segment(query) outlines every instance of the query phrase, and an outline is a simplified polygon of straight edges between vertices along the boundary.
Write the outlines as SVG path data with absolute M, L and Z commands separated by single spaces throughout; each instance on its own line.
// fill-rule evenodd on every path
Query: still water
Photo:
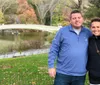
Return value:
M 45 36 L 47 33 L 48 32 L 44 32 L 37 30 L 32 30 L 34 29 L 30 30 L 32 29 L 29 30 L 18 29 L 14 30 L 0 30 L 0 54 L 3 54 L 8 52 L 19 51 L 24 51 L 30 49 L 37 49 L 45 47 L 44 46 L 45 40 Z

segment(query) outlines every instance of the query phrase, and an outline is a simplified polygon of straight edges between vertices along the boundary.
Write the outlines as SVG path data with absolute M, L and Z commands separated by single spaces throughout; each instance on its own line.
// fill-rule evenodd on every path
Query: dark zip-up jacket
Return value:
M 96 42 L 99 52 L 100 50 L 100 36 L 97 36 L 97 37 L 93 35 L 93 36 L 89 38 L 89 42 L 88 51 L 88 56 L 87 69 L 89 71 L 89 75 L 97 77 L 100 77 L 100 56 L 97 52 L 96 48 L 95 43 Z

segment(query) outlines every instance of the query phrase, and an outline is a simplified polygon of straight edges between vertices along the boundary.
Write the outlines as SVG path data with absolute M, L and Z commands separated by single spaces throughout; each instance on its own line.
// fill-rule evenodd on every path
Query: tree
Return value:
M 90 3 L 93 4 L 98 8 L 100 8 L 100 0 L 89 0 Z
M 84 6 L 85 8 L 88 4 L 88 1 L 86 0 L 60 0 L 55 9 L 53 15 L 53 24 L 56 25 L 65 25 L 69 24 L 69 16 L 71 11 L 75 9 L 77 9 L 81 11 L 83 14 L 84 12 Z
M 78 9 L 82 11 L 85 10 L 83 8 L 88 5 L 88 0 L 61 0 L 60 3 L 61 5 L 62 3 L 63 7 L 66 7 L 72 9 L 70 10 L 74 9 Z
M 100 0 L 89 0 L 90 4 L 91 3 L 87 9 L 86 8 L 85 14 L 85 18 L 90 19 L 94 17 L 100 17 Z
M 37 24 L 38 23 L 36 15 L 34 11 L 35 10 L 31 8 L 28 4 L 26 0 L 19 0 L 18 5 L 19 5 L 18 8 L 17 12 L 18 14 L 19 19 L 21 23 L 26 23 L 33 24 L 31 23 Z
M 1 10 L 0 13 L 0 24 L 3 24 L 4 22 L 4 16 Z
M 0 9 L 2 11 L 2 13 L 4 13 L 5 14 L 8 10 L 10 11 L 12 9 L 14 11 L 14 8 L 17 6 L 17 0 L 0 0 Z M 10 10 L 9 9 L 10 9 Z
M 32 7 L 36 7 L 36 10 L 38 14 L 38 17 L 39 17 L 40 21 L 41 24 L 45 24 L 45 21 L 47 17 L 48 19 L 50 19 L 50 22 L 52 18 L 52 14 L 55 7 L 57 3 L 59 0 L 28 0 L 29 4 L 31 4 L 32 5 Z M 47 14 L 49 14 L 49 16 Z M 50 23 L 51 23 L 51 22 Z
M 13 20 L 16 18 L 14 17 L 13 16 L 17 15 L 16 14 L 17 6 L 17 0 L 0 0 L 0 9 L 4 16 L 6 22 L 4 23 L 9 23 L 10 22 L 11 24 L 12 20 L 12 17 L 13 17 Z

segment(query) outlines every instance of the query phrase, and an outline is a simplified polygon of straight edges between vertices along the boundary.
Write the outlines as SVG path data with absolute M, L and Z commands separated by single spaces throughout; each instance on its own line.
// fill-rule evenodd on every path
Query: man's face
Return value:
M 100 36 L 100 22 L 92 22 L 91 25 L 91 29 L 92 33 L 96 36 Z
M 79 13 L 75 13 L 71 14 L 70 18 L 70 22 L 75 29 L 80 29 L 83 23 L 83 18 L 81 14 Z

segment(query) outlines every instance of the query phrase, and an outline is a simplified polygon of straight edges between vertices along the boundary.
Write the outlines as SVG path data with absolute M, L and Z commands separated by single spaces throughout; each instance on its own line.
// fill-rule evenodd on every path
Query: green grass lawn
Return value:
M 38 55 L 35 55 L 27 57 L 13 58 L 5 59 L 1 59 L 0 62 L 0 85 L 53 85 L 53 78 L 50 78 L 48 75 L 47 59 L 47 54 L 42 54 Z M 88 85 L 88 78 L 86 84 L 87 85 Z

